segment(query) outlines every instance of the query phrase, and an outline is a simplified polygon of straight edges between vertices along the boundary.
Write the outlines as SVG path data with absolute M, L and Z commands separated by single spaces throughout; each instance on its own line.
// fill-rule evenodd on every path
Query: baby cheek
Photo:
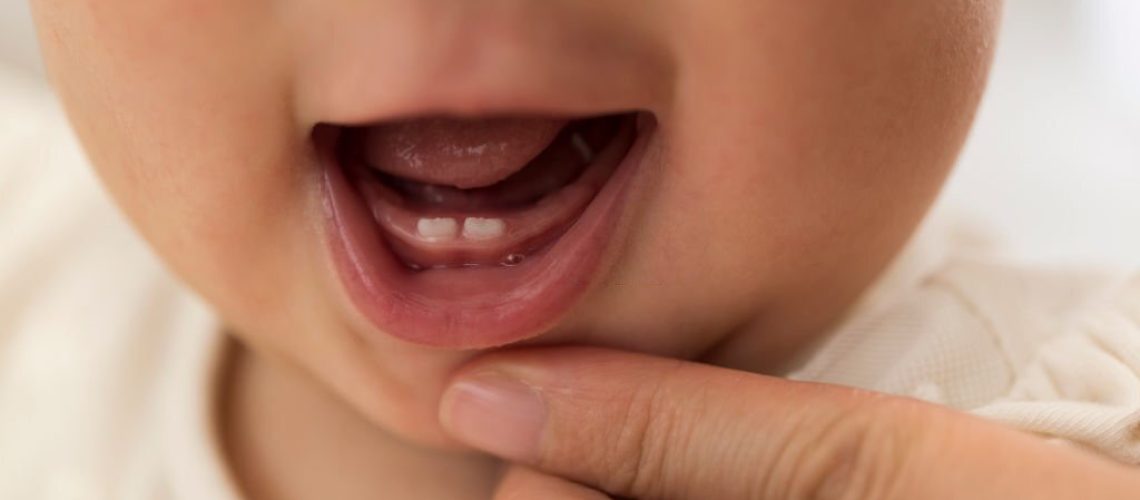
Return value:
M 304 167 L 306 137 L 299 133 L 286 95 L 290 86 L 284 51 L 273 43 L 280 31 L 261 10 L 267 2 L 82 0 L 65 2 L 40 0 L 33 4 L 49 70 L 78 135 L 105 184 L 142 233 L 177 270 L 195 284 L 213 288 L 233 285 L 218 276 L 251 278 L 282 275 L 266 268 L 280 265 L 282 257 L 264 258 L 269 248 L 290 256 L 299 222 L 305 201 L 295 171 Z M 257 263 L 242 267 L 235 262 Z

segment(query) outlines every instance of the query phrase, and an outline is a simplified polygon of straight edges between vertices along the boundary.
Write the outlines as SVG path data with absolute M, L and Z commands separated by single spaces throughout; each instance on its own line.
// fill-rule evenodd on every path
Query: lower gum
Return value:
M 448 264 L 436 264 L 426 265 L 413 262 L 405 261 L 404 265 L 414 271 L 481 268 L 500 267 L 514 267 L 520 265 L 527 259 L 527 255 L 519 253 L 513 253 L 504 257 L 498 262 L 468 262 Z

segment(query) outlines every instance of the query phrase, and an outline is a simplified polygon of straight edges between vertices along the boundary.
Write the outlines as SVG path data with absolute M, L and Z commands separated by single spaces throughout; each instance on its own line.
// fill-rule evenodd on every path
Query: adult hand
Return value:
M 516 464 L 500 485 L 499 498 L 604 498 L 608 495 L 642 498 L 689 499 L 724 498 L 885 500 L 894 499 L 960 499 L 1061 498 L 1132 499 L 1140 492 L 1140 472 L 1091 454 L 926 403 L 830 385 L 795 382 L 699 364 L 601 349 L 562 347 L 495 352 L 478 359 L 459 372 L 441 401 L 441 423 L 458 440 Z

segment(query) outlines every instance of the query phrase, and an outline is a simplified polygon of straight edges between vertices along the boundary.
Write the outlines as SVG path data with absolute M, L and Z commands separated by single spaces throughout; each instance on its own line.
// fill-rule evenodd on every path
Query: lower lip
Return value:
M 557 241 L 517 266 L 434 270 L 420 273 L 407 268 L 386 245 L 375 221 L 360 194 L 348 180 L 331 147 L 322 148 L 323 201 L 327 235 L 332 261 L 349 298 L 359 312 L 382 332 L 416 344 L 449 349 L 473 349 L 500 346 L 536 336 L 552 326 L 579 301 L 602 270 L 604 258 L 623 212 L 624 203 L 653 131 L 652 119 L 640 119 L 637 138 L 611 177 L 577 219 Z

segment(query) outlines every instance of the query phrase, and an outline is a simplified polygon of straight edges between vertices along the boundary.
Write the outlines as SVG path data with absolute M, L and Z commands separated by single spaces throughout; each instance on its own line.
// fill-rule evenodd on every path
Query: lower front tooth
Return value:
M 449 241 L 454 239 L 458 232 L 458 223 L 454 218 L 444 217 L 442 218 L 420 218 L 417 222 L 417 231 L 420 237 L 429 241 Z
M 464 238 L 471 240 L 485 240 L 494 239 L 500 237 L 505 233 L 506 225 L 502 219 L 490 218 L 469 217 L 465 219 L 462 233 Z

